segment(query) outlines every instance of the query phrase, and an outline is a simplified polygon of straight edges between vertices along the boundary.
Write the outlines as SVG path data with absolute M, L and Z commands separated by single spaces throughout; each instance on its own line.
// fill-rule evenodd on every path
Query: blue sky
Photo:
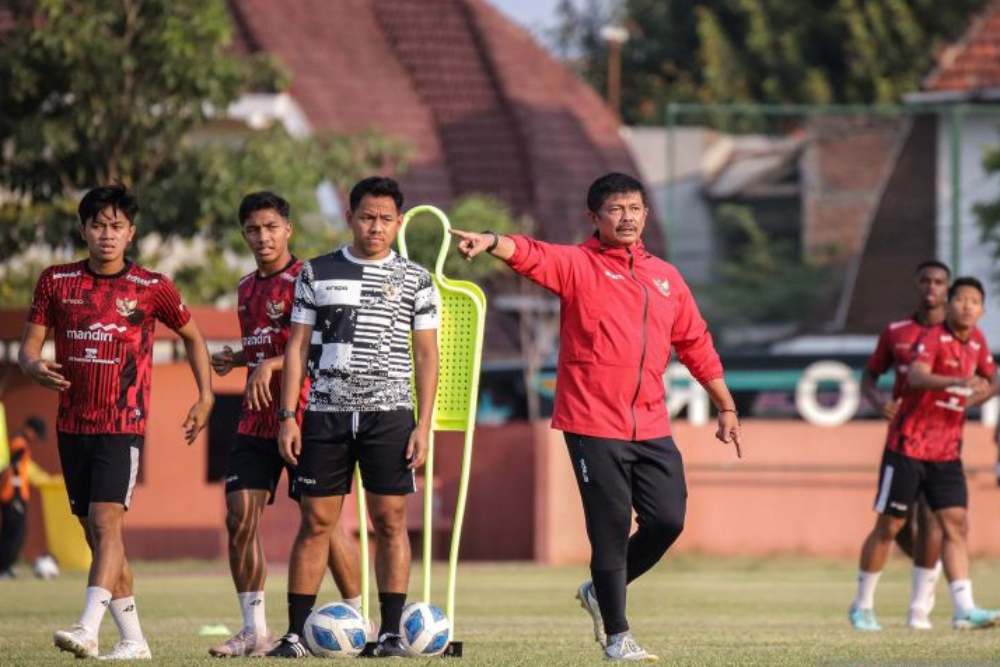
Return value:
M 552 28 L 555 23 L 555 9 L 559 0 L 488 0 L 494 5 L 523 25 L 531 29 L 533 33 L 537 34 L 540 28 Z

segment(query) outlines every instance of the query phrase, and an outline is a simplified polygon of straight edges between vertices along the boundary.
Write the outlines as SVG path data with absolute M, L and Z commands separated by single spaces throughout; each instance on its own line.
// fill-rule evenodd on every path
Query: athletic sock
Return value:
M 949 587 L 956 616 L 964 616 L 976 607 L 973 599 L 972 584 L 970 579 L 962 579 L 950 582 Z
M 343 602 L 354 609 L 360 613 L 362 610 L 362 597 L 363 596 L 359 595 L 351 598 L 343 598 Z
M 405 593 L 380 592 L 378 595 L 380 605 L 381 621 L 380 629 L 378 634 L 380 638 L 387 634 L 400 635 L 400 624 L 403 608 L 405 604 L 406 597 Z
M 130 596 L 111 600 L 109 607 L 112 616 L 118 628 L 121 640 L 141 641 L 145 641 L 140 624 L 134 597 Z
M 298 594 L 289 592 L 287 595 L 289 624 L 288 633 L 293 633 L 301 637 L 303 636 L 305 622 L 314 607 L 317 595 L 312 595 Z
M 112 595 L 110 591 L 98 586 L 89 586 L 86 590 L 85 605 L 84 609 L 79 619 L 78 623 L 83 626 L 94 636 L 98 636 L 101 623 L 105 612 L 111 600 Z
M 243 629 L 259 637 L 265 636 L 267 632 L 267 625 L 265 609 L 265 597 L 263 591 L 252 591 L 250 592 L 238 593 L 243 621 Z
M 910 609 L 925 614 L 929 614 L 932 608 L 935 588 L 938 577 L 938 568 L 923 568 L 915 565 L 912 569 L 911 579 L 912 585 L 911 592 Z
M 601 613 L 606 635 L 609 637 L 630 630 L 626 617 L 626 569 L 606 570 L 597 570 L 591 569 L 594 591 Z
M 853 605 L 854 608 L 865 609 L 872 609 L 874 606 L 874 594 L 881 572 L 866 572 L 859 569 L 857 590 Z

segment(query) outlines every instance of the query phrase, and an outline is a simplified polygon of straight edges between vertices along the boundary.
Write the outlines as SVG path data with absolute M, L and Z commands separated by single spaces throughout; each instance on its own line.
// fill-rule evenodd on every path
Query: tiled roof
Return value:
M 578 241 L 590 231 L 584 217 L 586 188 L 595 177 L 610 170 L 638 173 L 618 132 L 618 122 L 596 93 L 539 46 L 527 32 L 482 0 L 285 0 L 229 0 L 237 27 L 237 47 L 248 51 L 263 50 L 275 55 L 292 73 L 291 93 L 316 129 L 352 133 L 372 127 L 409 143 L 414 150 L 408 170 L 400 178 L 410 204 L 426 201 L 445 206 L 458 195 L 475 192 L 493 194 L 508 203 L 516 213 L 533 215 L 539 237 L 562 242 Z M 654 252 L 663 252 L 663 239 L 651 224 L 647 244 Z
M 972 22 L 960 40 L 943 50 L 939 57 L 937 66 L 925 80 L 923 87 L 925 91 L 971 91 L 995 88 L 1000 88 L 1000 0 L 991 0 Z

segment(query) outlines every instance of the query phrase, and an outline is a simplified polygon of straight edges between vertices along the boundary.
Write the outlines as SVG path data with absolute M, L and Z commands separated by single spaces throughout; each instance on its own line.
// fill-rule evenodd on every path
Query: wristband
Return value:
M 500 236 L 494 232 L 486 230 L 481 233 L 485 234 L 489 234 L 493 236 L 493 240 L 490 246 L 486 248 L 486 253 L 491 253 L 495 250 L 498 245 L 500 240 Z
M 296 415 L 296 411 L 282 408 L 277 411 L 277 416 L 280 422 L 287 419 L 295 419 Z
M 719 414 L 720 413 L 730 412 L 732 413 L 738 417 L 739 415 L 738 411 L 734 408 L 730 409 L 728 408 L 724 408 L 726 409 L 718 409 Z

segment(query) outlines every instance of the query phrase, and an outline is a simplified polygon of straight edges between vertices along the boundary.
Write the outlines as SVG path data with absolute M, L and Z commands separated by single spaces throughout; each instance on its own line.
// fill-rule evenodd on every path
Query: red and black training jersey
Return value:
M 191 316 L 173 283 L 164 276 L 130 263 L 118 274 L 103 276 L 91 271 L 86 261 L 50 267 L 44 271 L 37 282 L 28 318 L 30 322 L 53 329 L 57 362 L 63 366 L 61 372 L 72 385 L 60 394 L 57 430 L 64 433 L 105 434 L 144 434 L 148 411 L 155 325 L 157 319 L 175 331 L 187 324 Z
M 877 346 L 867 363 L 867 368 L 876 378 L 892 368 L 896 371 L 892 395 L 894 399 L 899 399 L 906 389 L 907 374 L 916 352 L 917 343 L 930 327 L 923 325 L 914 317 L 908 319 L 890 323 L 883 331 L 879 338 Z
M 887 448 L 912 458 L 927 461 L 952 461 L 960 458 L 962 434 L 966 412 L 966 397 L 948 390 L 907 390 L 903 395 L 899 411 L 889 428 Z M 974 329 L 968 340 L 964 342 L 955 337 L 947 324 L 928 328 L 918 344 L 913 362 L 928 363 L 933 374 L 954 377 L 957 381 L 977 374 L 990 380 L 996 373 L 996 365 L 984 335 L 978 328 Z
M 295 282 L 304 264 L 294 258 L 283 270 L 263 278 L 256 271 L 242 278 L 238 287 L 238 315 L 241 329 L 243 354 L 246 361 L 248 379 L 258 364 L 267 359 L 284 355 L 290 331 L 290 319 L 295 293 Z M 240 434 L 264 438 L 277 438 L 279 428 L 276 410 L 280 407 L 281 385 L 281 372 L 275 372 L 272 376 L 270 386 L 272 403 L 270 407 L 262 411 L 252 409 L 246 397 L 243 402 L 238 430 Z M 303 386 L 299 408 L 300 418 L 309 388 L 307 380 Z

